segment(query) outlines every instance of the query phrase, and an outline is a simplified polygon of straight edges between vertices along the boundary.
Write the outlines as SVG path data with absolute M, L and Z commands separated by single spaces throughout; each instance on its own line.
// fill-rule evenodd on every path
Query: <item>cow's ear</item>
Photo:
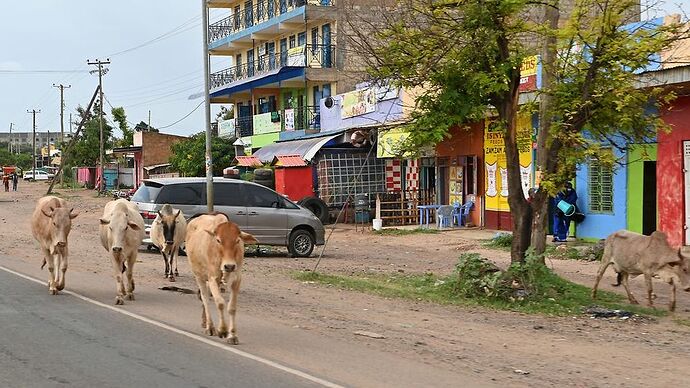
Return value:
M 136 223 L 132 221 L 129 221 L 128 224 L 128 226 L 132 228 L 134 230 L 141 230 L 140 226 Z
M 70 209 L 70 211 L 69 215 L 70 219 L 72 219 L 76 218 L 79 214 L 80 213 L 74 213 L 74 208 Z
M 176 214 L 175 218 L 179 217 L 181 214 L 181 210 L 178 210 L 177 214 Z
M 215 237 L 215 235 L 214 231 L 208 230 L 209 229 L 204 229 L 204 233 L 205 232 L 210 235 L 210 236 Z
M 258 240 L 252 235 L 244 232 L 240 232 L 240 239 L 246 244 L 258 244 Z
M 101 225 L 106 225 L 110 223 L 110 221 L 102 218 L 99 220 Z
M 45 209 L 41 209 L 42 213 L 47 217 L 51 218 L 53 214 L 54 210 L 51 206 L 47 212 L 46 211 Z

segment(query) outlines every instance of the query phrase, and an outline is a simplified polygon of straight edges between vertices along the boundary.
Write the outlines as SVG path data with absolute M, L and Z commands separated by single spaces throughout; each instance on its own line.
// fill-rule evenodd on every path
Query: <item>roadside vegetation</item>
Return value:
M 390 228 L 388 229 L 384 229 L 377 231 L 373 232 L 378 235 L 391 236 L 403 236 L 415 234 L 438 234 L 440 231 L 437 229 L 427 228 L 405 229 Z
M 453 305 L 482 306 L 495 309 L 558 316 L 565 316 L 582 313 L 587 308 L 595 305 L 611 309 L 624 310 L 644 315 L 663 316 L 667 314 L 665 310 L 658 310 L 625 304 L 623 296 L 609 292 L 601 292 L 595 302 L 590 295 L 591 289 L 562 278 L 544 265 L 540 257 L 530 252 L 524 264 L 513 264 L 505 271 L 501 270 L 488 260 L 475 253 L 466 253 L 461 255 L 452 274 L 448 276 L 439 276 L 431 273 L 423 274 L 377 274 L 352 276 L 328 274 L 316 272 L 299 272 L 294 275 L 298 280 L 318 283 L 340 288 L 374 294 L 386 297 L 393 297 Z

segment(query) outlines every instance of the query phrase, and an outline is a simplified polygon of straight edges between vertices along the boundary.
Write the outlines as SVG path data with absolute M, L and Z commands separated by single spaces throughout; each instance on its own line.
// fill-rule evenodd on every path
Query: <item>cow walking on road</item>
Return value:
M 241 280 L 241 271 L 244 255 L 244 244 L 254 244 L 258 242 L 252 235 L 242 232 L 237 225 L 229 221 L 226 215 L 218 213 L 198 215 L 191 218 L 187 228 L 186 241 L 186 250 L 188 259 L 199 288 L 203 306 L 202 315 L 202 327 L 207 335 L 217 335 L 221 338 L 228 337 L 229 344 L 238 344 L 238 340 L 235 323 L 237 301 Z M 217 331 L 214 327 L 208 304 L 209 288 L 218 309 L 219 325 Z M 229 317 L 229 330 L 225 318 L 225 301 L 221 293 L 220 286 L 221 280 L 230 285 L 230 294 L 227 306 Z
M 165 265 L 165 275 L 171 282 L 175 282 L 175 276 L 179 276 L 177 265 L 177 261 L 180 249 L 185 240 L 186 228 L 186 221 L 181 211 L 173 208 L 170 204 L 165 204 L 159 212 L 152 225 L 150 234 L 152 242 L 158 247 L 164 259 Z M 174 263 L 174 274 L 173 271 L 173 261 Z
M 144 221 L 137 208 L 134 204 L 124 199 L 119 199 L 107 203 L 100 221 L 100 238 L 103 246 L 111 255 L 114 274 L 117 288 L 116 305 L 124 304 L 125 295 L 128 300 L 134 300 L 134 291 L 133 268 L 137 258 L 138 250 L 144 237 Z
M 65 277 L 68 266 L 68 238 L 71 228 L 71 222 L 78 214 L 74 213 L 65 200 L 54 196 L 47 196 L 38 200 L 37 204 L 32 216 L 31 225 L 33 236 L 39 243 L 44 257 L 41 269 L 48 263 L 49 277 L 48 287 L 51 294 L 55 295 L 65 287 Z M 56 274 L 55 269 L 61 271 Z
M 628 278 L 632 276 L 644 275 L 647 291 L 648 306 L 653 306 L 652 277 L 658 277 L 663 281 L 671 285 L 672 289 L 671 299 L 668 310 L 674 311 L 676 304 L 676 287 L 680 286 L 684 291 L 690 291 L 689 259 L 683 255 L 681 249 L 674 249 L 670 246 L 664 233 L 656 230 L 651 236 L 647 236 L 621 229 L 606 238 L 601 264 L 592 291 L 592 297 L 596 298 L 598 285 L 608 266 L 612 265 L 617 273 L 625 289 L 630 302 L 634 304 L 639 304 L 629 289 Z

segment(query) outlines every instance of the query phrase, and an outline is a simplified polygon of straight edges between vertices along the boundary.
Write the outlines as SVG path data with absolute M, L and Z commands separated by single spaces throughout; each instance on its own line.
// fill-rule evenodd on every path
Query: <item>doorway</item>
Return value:
M 657 207 L 656 184 L 656 161 L 644 161 L 643 172 L 643 194 L 642 223 L 642 233 L 645 235 L 650 235 L 656 230 L 657 224 Z

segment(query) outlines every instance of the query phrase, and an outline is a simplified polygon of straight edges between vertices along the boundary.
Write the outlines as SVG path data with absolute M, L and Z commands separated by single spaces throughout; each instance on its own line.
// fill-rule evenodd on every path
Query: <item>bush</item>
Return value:
M 487 241 L 484 245 L 488 247 L 503 248 L 510 248 L 512 245 L 513 235 L 509 233 L 497 233 L 493 238 Z
M 460 257 L 455 267 L 456 283 L 454 289 L 460 296 L 469 298 L 481 296 L 492 297 L 500 297 L 509 292 L 509 286 L 500 269 L 488 260 L 483 258 L 477 253 L 464 253 Z

